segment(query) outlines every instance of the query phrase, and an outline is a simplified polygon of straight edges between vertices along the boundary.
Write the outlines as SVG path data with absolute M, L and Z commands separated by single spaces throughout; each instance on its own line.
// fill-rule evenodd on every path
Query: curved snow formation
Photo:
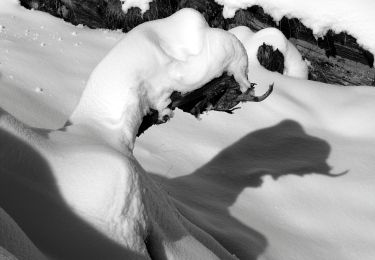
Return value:
M 233 34 L 239 39 L 246 48 L 249 62 L 249 67 L 256 66 L 261 66 L 257 58 L 257 52 L 259 47 L 264 43 L 273 46 L 274 50 L 278 49 L 284 56 L 284 70 L 283 74 L 289 76 L 302 79 L 308 79 L 308 67 L 306 63 L 297 49 L 290 41 L 288 41 L 281 31 L 275 28 L 266 28 L 254 33 L 248 27 L 244 26 L 238 26 L 228 31 Z
M 61 250 L 51 239 L 64 240 L 64 246 L 75 248 L 74 239 L 69 235 L 69 229 L 75 227 L 69 221 L 80 222 L 66 212 L 67 208 L 120 248 L 99 250 L 108 253 L 108 259 L 236 259 L 207 233 L 203 231 L 181 215 L 168 196 L 153 182 L 134 157 L 132 152 L 137 131 L 145 114 L 152 108 L 158 110 L 160 116 L 171 115 L 171 111 L 167 108 L 170 102 L 169 97 L 173 91 L 185 93 L 196 89 L 225 72 L 234 76 L 244 92 L 250 85 L 247 79 L 248 65 L 246 52 L 240 41 L 233 35 L 223 30 L 209 28 L 203 17 L 196 10 L 184 9 L 168 18 L 143 24 L 128 33 L 93 70 L 82 96 L 70 119 L 72 124 L 58 131 L 48 131 L 29 127 L 0 109 L 0 131 L 1 137 L 0 155 L 3 161 L 1 171 L 0 191 L 1 205 L 6 205 L 5 210 L 10 210 L 13 216 L 22 220 L 23 226 L 37 243 L 37 247 L 46 255 L 64 259 L 93 259 L 86 250 L 73 257 L 75 250 Z M 37 202 L 39 209 L 50 208 L 52 226 L 59 228 L 61 219 L 66 217 L 69 224 L 65 226 L 68 230 L 59 230 L 60 238 L 54 238 L 49 228 L 35 230 L 34 223 L 40 221 L 40 216 L 28 218 L 18 207 L 20 200 L 29 201 L 35 193 L 38 197 Z M 97 243 L 90 235 L 85 236 L 92 243 Z M 22 187 L 20 192 L 8 187 Z M 54 216 L 57 212 L 64 212 L 63 216 Z
M 375 54 L 375 34 L 372 33 L 375 22 L 375 18 L 372 11 L 375 10 L 375 2 L 371 0 L 358 0 L 330 1 L 321 0 L 311 1 L 307 1 L 281 0 L 277 1 L 269 0 L 214 0 L 219 4 L 224 6 L 223 15 L 226 18 L 234 17 L 236 11 L 240 9 L 245 9 L 255 5 L 260 6 L 277 21 L 281 20 L 283 16 L 291 18 L 297 18 L 308 27 L 312 29 L 314 34 L 318 36 L 323 36 L 330 28 L 337 33 L 343 32 L 347 32 L 356 38 L 359 44 L 374 54 Z
M 127 149 L 132 150 L 136 134 L 143 117 L 151 108 L 157 110 L 161 120 L 165 115 L 172 116 L 172 112 L 168 107 L 171 101 L 169 97 L 174 90 L 183 93 L 195 90 L 214 78 L 220 76 L 224 71 L 233 76 L 240 85 L 242 91 L 246 90 L 250 85 L 247 79 L 247 67 L 248 63 L 245 49 L 235 36 L 223 30 L 210 28 L 200 13 L 192 9 L 184 9 L 167 18 L 142 24 L 127 34 L 122 41 L 115 46 L 93 71 L 77 107 L 70 118 L 74 124 L 87 125 L 101 136 L 105 136 L 107 142 L 115 146 L 120 150 Z

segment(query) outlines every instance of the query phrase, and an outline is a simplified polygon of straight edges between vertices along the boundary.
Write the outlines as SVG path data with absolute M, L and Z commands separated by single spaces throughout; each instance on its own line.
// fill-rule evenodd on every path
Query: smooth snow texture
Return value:
M 86 87 L 79 102 L 70 119 L 75 124 L 90 126 L 92 131 L 96 131 L 101 136 L 118 149 L 133 149 L 135 137 L 143 118 L 151 108 L 157 110 L 161 120 L 165 115 L 172 116 L 172 112 L 168 107 L 171 101 L 170 97 L 173 91 L 177 91 L 183 94 L 196 89 L 225 72 L 233 76 L 240 85 L 241 90 L 245 91 L 250 85 L 247 79 L 247 57 L 245 49 L 238 39 L 226 31 L 219 29 L 210 28 L 200 13 L 192 9 L 183 9 L 167 18 L 142 24 L 125 35 L 121 42 L 101 61 L 91 74 Z
M 122 7 L 123 12 L 127 13 L 128 10 L 133 7 L 137 7 L 141 9 L 141 12 L 142 14 L 146 12 L 150 7 L 149 4 L 154 0 L 123 0 L 121 1 Z
M 159 184 L 158 189 L 166 190 L 182 216 L 210 235 L 229 251 L 241 259 L 284 260 L 332 260 L 372 260 L 375 253 L 375 224 L 374 186 L 375 156 L 374 89 L 369 87 L 340 87 L 291 78 L 256 67 L 250 70 L 250 79 L 263 89 L 273 82 L 275 86 L 274 92 L 265 102 L 244 104 L 232 115 L 212 111 L 198 120 L 188 114 L 176 111 L 174 118 L 166 124 L 153 127 L 137 140 L 134 152 L 137 159 Z M 0 22 L 5 28 L 0 34 L 0 105 L 19 118 L 35 126 L 59 128 L 75 108 L 90 73 L 101 59 L 115 44 L 119 38 L 118 33 L 74 27 L 51 16 L 38 12 L 31 12 L 3 0 L 0 4 Z M 33 183 L 7 175 L 0 167 L 0 205 L 39 249 L 45 254 L 52 251 L 63 259 L 136 259 L 134 252 L 126 251 L 80 217 L 51 195 L 61 199 L 42 157 L 30 157 L 36 166 Z M 91 182 L 89 177 L 83 186 L 78 185 L 81 190 L 93 188 L 93 195 L 112 191 L 98 189 L 101 183 Z M 84 139 L 78 138 L 73 142 L 61 141 L 76 151 L 80 161 L 88 152 L 79 153 Z M 95 163 L 109 154 L 103 151 L 103 155 L 87 161 L 87 166 L 95 170 Z M 175 236 L 171 238 L 182 246 L 190 242 L 184 237 Z M 3 250 L 4 241 L 0 239 L 0 254 L 17 255 L 13 252 Z M 108 172 L 118 164 L 106 164 L 104 175 L 108 178 Z M 15 230 L 17 241 L 25 241 L 23 236 Z M 2 148 L 9 138 L 0 138 Z M 168 211 L 159 204 L 161 215 Z M 48 187 L 52 193 L 44 193 L 44 187 Z M 9 165 L 0 157 L 1 165 Z M 59 36 L 53 41 L 53 36 L 57 31 Z M 44 92 L 34 92 L 38 86 Z M 40 46 L 41 41 L 47 43 L 45 47 Z M 347 171 L 345 175 L 332 176 Z M 92 146 L 84 149 L 95 150 Z M 6 223 L 12 221 L 4 217 Z
M 247 52 L 249 63 L 249 67 L 252 68 L 255 66 L 261 66 L 257 58 L 257 52 L 259 47 L 264 43 L 273 46 L 274 50 L 278 49 L 284 56 L 284 70 L 283 74 L 292 77 L 304 79 L 308 79 L 308 67 L 305 61 L 303 60 L 301 55 L 294 45 L 288 41 L 281 31 L 275 28 L 266 28 L 254 33 L 248 27 L 242 26 L 238 26 L 228 31 L 232 33 L 240 40 L 247 50 Z
M 291 18 L 298 18 L 303 24 L 312 29 L 314 34 L 318 36 L 323 36 L 330 28 L 337 33 L 343 32 L 347 32 L 356 38 L 359 44 L 374 54 L 375 54 L 375 34 L 371 33 L 375 24 L 375 17 L 373 13 L 375 9 L 375 1 L 371 0 L 344 0 L 340 1 L 332 0 L 299 1 L 291 0 L 280 0 L 276 1 L 272 0 L 214 0 L 218 3 L 224 6 L 223 15 L 226 19 L 234 16 L 236 11 L 240 9 L 245 9 L 254 5 L 258 5 L 264 8 L 265 12 L 271 15 L 276 21 L 280 21 L 283 16 Z

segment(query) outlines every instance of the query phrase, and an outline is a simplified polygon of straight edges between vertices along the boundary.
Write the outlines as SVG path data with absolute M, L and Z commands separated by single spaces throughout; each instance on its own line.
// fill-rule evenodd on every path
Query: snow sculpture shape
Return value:
M 124 38 L 100 63 L 93 71 L 79 103 L 70 119 L 74 124 L 87 125 L 96 130 L 100 136 L 106 136 L 106 140 L 120 151 L 128 147 L 130 152 L 133 147 L 136 132 L 143 117 L 150 108 L 157 110 L 161 119 L 166 115 L 171 115 L 171 110 L 166 107 L 171 102 L 170 96 L 173 91 L 178 91 L 182 93 L 193 91 L 214 78 L 219 76 L 225 71 L 233 76 L 240 85 L 243 92 L 250 86 L 246 76 L 247 70 L 247 56 L 244 47 L 233 35 L 222 30 L 210 28 L 204 19 L 198 12 L 191 9 L 183 9 L 168 18 L 142 24 L 127 34 Z
M 263 29 L 255 33 L 251 31 L 248 27 L 244 26 L 238 26 L 228 31 L 232 33 L 242 42 L 246 49 L 249 61 L 249 66 L 260 66 L 259 62 L 257 58 L 257 53 L 258 47 L 265 43 L 269 45 L 273 46 L 274 50 L 278 49 L 284 56 L 284 70 L 283 74 L 289 76 L 297 78 L 306 79 L 308 78 L 308 67 L 306 63 L 297 49 L 292 43 L 288 41 L 281 31 L 275 28 L 269 28 Z
M 201 230 L 180 214 L 168 197 L 150 178 L 142 168 L 132 154 L 136 133 L 144 115 L 152 108 L 157 110 L 161 116 L 168 115 L 172 112 L 167 108 L 172 91 L 185 93 L 195 90 L 224 72 L 232 74 L 244 92 L 250 87 L 247 77 L 247 57 L 245 49 L 237 38 L 226 31 L 209 28 L 204 19 L 198 12 L 188 9 L 184 9 L 165 19 L 143 24 L 126 34 L 124 38 L 100 63 L 92 73 L 80 101 L 69 120 L 73 123 L 61 130 L 48 132 L 31 128 L 21 123 L 4 111 L 0 110 L 0 130 L 13 137 L 0 147 L 0 155 L 10 162 L 16 160 L 23 163 L 20 168 L 11 163 L 4 165 L 6 173 L 1 175 L 7 182 L 0 182 L 0 193 L 8 191 L 1 183 L 16 182 L 20 185 L 37 187 L 41 194 L 53 194 L 53 188 L 44 186 L 37 182 L 40 171 L 33 168 L 36 160 L 31 158 L 44 158 L 43 171 L 51 175 L 59 194 L 47 198 L 56 202 L 52 205 L 68 206 L 71 211 L 108 238 L 121 246 L 119 252 L 109 251 L 123 259 L 135 259 L 135 255 L 129 255 L 129 250 L 137 254 L 140 259 L 229 259 L 235 258 L 209 235 Z M 37 248 L 49 250 L 51 242 L 46 230 L 40 230 L 32 235 L 38 238 Z M 30 226 L 34 224 L 32 220 L 24 219 L 24 226 Z M 65 236 L 64 243 L 71 243 L 71 238 Z M 20 143 L 26 143 L 29 148 L 25 150 Z M 51 251 L 47 255 L 55 255 L 60 253 Z M 77 259 L 90 259 L 82 256 Z

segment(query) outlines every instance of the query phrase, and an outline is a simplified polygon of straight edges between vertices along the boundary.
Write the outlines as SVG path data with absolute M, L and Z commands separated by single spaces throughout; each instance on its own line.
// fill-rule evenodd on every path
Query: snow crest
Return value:
M 240 85 L 242 91 L 246 90 L 250 85 L 247 79 L 248 64 L 246 51 L 238 39 L 230 33 L 223 30 L 210 28 L 200 13 L 192 9 L 184 9 L 167 18 L 142 24 L 127 34 L 98 65 L 92 73 L 79 103 L 71 117 L 71 121 L 75 124 L 86 125 L 99 132 L 101 136 L 106 136 L 108 142 L 116 146 L 127 147 L 132 151 L 137 131 L 143 117 L 151 108 L 157 110 L 161 119 L 166 115 L 172 116 L 172 112 L 168 107 L 170 101 L 170 95 L 175 91 L 186 93 L 199 88 L 214 78 L 222 75 L 225 71 L 234 77 Z

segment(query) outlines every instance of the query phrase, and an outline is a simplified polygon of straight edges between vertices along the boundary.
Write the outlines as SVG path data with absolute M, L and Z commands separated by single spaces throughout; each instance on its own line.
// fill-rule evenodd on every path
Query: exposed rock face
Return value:
M 284 70 L 284 57 L 283 55 L 278 49 L 274 50 L 272 46 L 264 44 L 258 48 L 257 57 L 261 65 L 267 69 L 268 70 L 272 71 L 276 71 L 282 74 Z
M 374 56 L 359 46 L 353 37 L 345 33 L 336 34 L 330 31 L 322 38 L 316 39 L 310 29 L 306 27 L 297 19 L 289 19 L 285 17 L 278 24 L 258 6 L 254 6 L 245 10 L 239 10 L 233 19 L 224 19 L 221 13 L 223 8 L 212 0 L 155 0 L 151 2 L 150 9 L 143 16 L 138 8 L 131 8 L 127 14 L 122 13 L 120 0 L 89 0 L 85 1 L 73 0 L 57 0 L 53 1 L 41 0 L 21 0 L 21 4 L 28 8 L 32 8 L 48 12 L 74 24 L 83 24 L 93 28 L 121 29 L 125 32 L 130 30 L 142 22 L 167 17 L 179 9 L 187 7 L 193 8 L 201 12 L 212 27 L 222 28 L 227 30 L 239 25 L 245 25 L 256 31 L 268 27 L 275 27 L 281 30 L 288 39 L 294 43 L 305 59 L 311 63 L 309 77 L 312 80 L 341 85 L 375 85 L 375 70 L 373 66 Z

